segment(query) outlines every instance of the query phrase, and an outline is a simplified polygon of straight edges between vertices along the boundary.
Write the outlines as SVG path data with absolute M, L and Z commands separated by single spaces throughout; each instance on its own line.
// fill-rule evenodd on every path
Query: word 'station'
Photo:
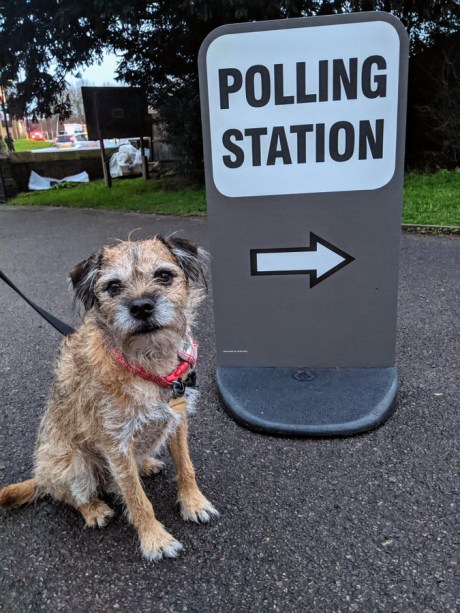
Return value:
M 248 43 L 248 34 L 239 33 L 222 36 L 211 44 L 212 55 L 208 54 L 208 82 L 211 112 L 212 156 L 215 185 L 224 195 L 238 196 L 376 189 L 391 181 L 395 167 L 396 139 L 399 41 L 394 29 L 385 22 L 368 23 L 366 35 L 361 36 L 363 24 L 354 24 L 345 28 L 341 26 L 266 32 L 259 49 L 257 37 L 252 36 L 252 47 Z M 327 58 L 328 48 L 335 50 Z M 338 57 L 337 48 L 343 52 Z

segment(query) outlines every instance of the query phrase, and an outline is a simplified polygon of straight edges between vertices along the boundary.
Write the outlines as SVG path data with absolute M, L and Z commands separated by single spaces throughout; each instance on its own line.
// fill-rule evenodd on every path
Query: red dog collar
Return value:
M 179 349 L 178 354 L 181 361 L 178 366 L 173 372 L 166 376 L 156 375 L 147 371 L 141 366 L 137 364 L 130 364 L 118 350 L 112 347 L 110 350 L 112 355 L 130 372 L 136 376 L 152 382 L 162 387 L 172 387 L 175 382 L 179 381 L 182 375 L 189 369 L 193 370 L 197 360 L 198 344 L 189 332 L 186 338 Z

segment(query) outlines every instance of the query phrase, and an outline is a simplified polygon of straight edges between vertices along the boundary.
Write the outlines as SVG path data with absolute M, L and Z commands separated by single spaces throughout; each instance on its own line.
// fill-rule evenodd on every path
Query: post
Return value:
M 5 91 L 3 86 L 0 86 L 0 95 L 2 111 L 4 117 L 6 134 L 8 140 L 10 141 L 11 137 L 9 130 L 8 123 L 7 115 L 6 112 L 5 95 Z
M 101 157 L 104 178 L 105 184 L 108 188 L 112 187 L 112 180 L 107 163 L 105 157 L 105 151 L 103 139 L 100 125 L 98 109 L 97 100 L 97 94 L 96 91 L 93 95 L 94 106 L 95 110 L 96 124 L 97 132 L 100 145 Z
M 149 174 L 148 163 L 145 155 L 144 154 L 144 141 L 142 136 L 140 136 L 141 159 L 142 165 L 142 175 L 145 181 L 149 179 Z

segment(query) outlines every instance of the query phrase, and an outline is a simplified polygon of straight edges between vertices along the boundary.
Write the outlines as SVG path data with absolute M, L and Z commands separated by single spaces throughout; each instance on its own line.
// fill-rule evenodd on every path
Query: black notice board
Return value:
M 129 87 L 82 87 L 82 94 L 89 140 L 99 140 L 98 123 L 99 123 L 102 138 L 124 138 L 150 135 L 151 120 L 149 118 L 147 100 L 145 94 L 142 89 Z

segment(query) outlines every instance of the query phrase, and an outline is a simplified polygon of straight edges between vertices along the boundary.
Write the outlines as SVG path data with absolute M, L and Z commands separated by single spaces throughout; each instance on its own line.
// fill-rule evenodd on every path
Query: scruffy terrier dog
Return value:
M 104 526 L 113 514 L 112 509 L 97 496 L 103 492 L 114 492 L 122 497 L 130 520 L 138 532 L 142 554 L 149 560 L 177 556 L 182 546 L 155 517 L 154 510 L 144 491 L 140 477 L 158 472 L 164 464 L 154 457 L 167 441 L 177 475 L 179 505 L 183 519 L 198 522 L 208 522 L 219 513 L 198 489 L 187 443 L 187 414 L 193 410 L 197 393 L 190 385 L 196 358 L 196 344 L 189 333 L 194 314 L 203 294 L 203 264 L 206 253 L 188 240 L 157 236 L 150 240 L 122 242 L 113 247 L 104 247 L 72 269 L 70 275 L 76 297 L 82 301 L 86 311 L 82 326 L 63 341 L 48 406 L 41 423 L 36 446 L 34 479 L 0 489 L 0 506 L 19 506 L 47 494 L 69 504 L 80 512 L 89 527 Z

